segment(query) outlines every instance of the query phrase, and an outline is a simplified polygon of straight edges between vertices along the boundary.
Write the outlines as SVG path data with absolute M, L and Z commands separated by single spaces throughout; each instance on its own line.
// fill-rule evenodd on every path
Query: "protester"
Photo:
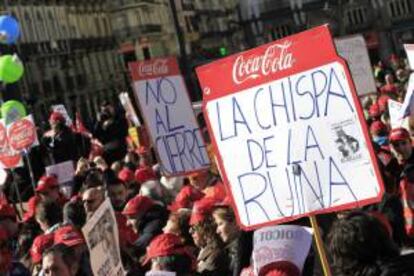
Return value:
M 146 196 L 138 195 L 129 200 L 122 213 L 127 217 L 127 225 L 138 235 L 138 239 L 134 243 L 134 249 L 136 256 L 142 256 L 145 252 L 146 248 L 154 237 L 162 232 L 162 230 L 167 220 L 167 211 L 162 207 Z
M 30 272 L 20 263 L 13 260 L 13 253 L 11 247 L 10 249 L 9 237 L 6 230 L 0 227 L 0 275 L 15 276 L 29 276 Z
M 51 130 L 45 133 L 42 139 L 42 143 L 45 147 L 51 154 L 52 164 L 55 164 L 70 160 L 76 162 L 81 156 L 86 157 L 89 152 L 90 148 L 90 141 L 87 137 L 77 133 L 75 133 L 66 125 L 66 121 L 62 114 L 56 111 L 55 111 L 50 114 L 49 121 L 51 128 Z
M 127 151 L 125 140 L 128 133 L 128 126 L 125 117 L 116 110 L 114 106 L 108 102 L 104 102 L 101 106 L 101 111 L 99 115 L 98 121 L 94 128 L 93 135 L 103 144 L 104 148 L 104 152 L 103 156 L 106 162 L 110 165 L 114 162 L 122 159 L 125 155 Z
M 329 234 L 329 252 L 333 261 L 334 275 L 363 275 L 367 276 L 376 275 L 412 275 L 414 268 L 414 254 L 409 254 L 404 256 L 400 256 L 398 248 L 391 239 L 389 234 L 382 223 L 375 217 L 359 212 L 353 212 L 340 219 L 335 222 Z
M 58 244 L 48 249 L 43 255 L 43 259 L 42 262 L 43 272 L 45 276 L 52 276 L 56 275 L 63 276 L 75 276 L 79 268 L 78 263 L 74 262 L 75 258 L 75 253 L 73 249 L 63 244 Z
M 103 188 L 104 187 L 100 186 L 99 187 L 95 187 L 87 188 L 82 194 L 82 200 L 84 207 L 86 215 L 87 220 L 91 218 L 96 210 L 98 209 L 100 205 L 104 200 L 105 197 Z

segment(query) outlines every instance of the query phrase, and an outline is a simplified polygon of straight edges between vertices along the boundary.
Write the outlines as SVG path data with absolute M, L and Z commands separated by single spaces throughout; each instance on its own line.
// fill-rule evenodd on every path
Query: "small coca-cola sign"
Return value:
M 22 119 L 13 123 L 9 128 L 8 131 L 9 142 L 10 146 L 13 150 L 20 151 L 30 147 L 36 140 L 36 134 L 35 125 L 30 120 L 26 119 Z

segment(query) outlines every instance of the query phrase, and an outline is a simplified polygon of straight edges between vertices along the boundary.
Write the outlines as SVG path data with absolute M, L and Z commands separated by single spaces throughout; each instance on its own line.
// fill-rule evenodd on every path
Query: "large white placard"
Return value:
M 338 54 L 346 60 L 349 66 L 350 71 L 355 84 L 358 95 L 362 96 L 371 93 L 375 93 L 377 90 L 375 83 L 375 80 L 373 75 L 373 71 L 367 49 L 365 40 L 362 35 L 355 35 L 353 36 L 339 38 L 335 39 L 335 43 Z
M 82 231 L 86 240 L 90 255 L 90 260 L 92 269 L 95 276 L 104 276 L 108 275 L 119 276 L 124 276 L 125 274 L 121 259 L 119 241 L 118 230 L 116 218 L 111 204 L 109 198 L 106 199 L 87 222 Z
M 130 66 L 134 80 L 134 89 L 148 130 L 153 144 L 155 147 L 163 172 L 167 175 L 182 175 L 210 167 L 210 163 L 203 138 L 200 130 L 195 118 L 190 100 L 186 91 L 185 84 L 182 77 L 178 71 L 178 67 L 174 58 L 168 58 L 164 63 L 160 63 L 158 59 L 141 63 L 132 63 Z

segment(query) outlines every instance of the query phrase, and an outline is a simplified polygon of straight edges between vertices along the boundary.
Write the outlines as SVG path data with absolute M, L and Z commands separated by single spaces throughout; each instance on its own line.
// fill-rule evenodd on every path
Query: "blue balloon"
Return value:
M 1 16 L 0 17 L 0 39 L 1 43 L 10 44 L 11 44 L 15 43 L 18 38 L 20 34 L 20 29 L 18 21 L 13 17 L 8 15 L 3 15 Z

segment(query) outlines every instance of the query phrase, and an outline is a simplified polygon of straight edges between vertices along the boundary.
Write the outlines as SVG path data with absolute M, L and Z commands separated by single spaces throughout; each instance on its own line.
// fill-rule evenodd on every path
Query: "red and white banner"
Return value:
M 203 137 L 195 118 L 191 104 L 183 78 L 180 74 L 177 62 L 174 57 L 169 57 L 131 63 L 129 65 L 132 76 L 135 95 L 144 119 L 145 125 L 155 149 L 163 172 L 167 176 L 188 174 L 197 171 L 209 168 L 210 163 Z
M 19 152 L 29 148 L 38 144 L 36 129 L 33 119 L 31 115 L 26 117 L 18 120 L 12 123 L 7 126 L 7 135 L 9 144 L 11 148 L 15 151 Z
M 337 55 L 328 27 L 320 26 L 202 66 L 196 69 L 203 93 L 203 110 L 223 178 L 231 195 L 240 226 L 245 229 L 254 229 L 262 226 L 289 221 L 305 216 L 357 207 L 379 201 L 383 193 L 382 181 L 363 115 L 350 73 L 344 60 Z

